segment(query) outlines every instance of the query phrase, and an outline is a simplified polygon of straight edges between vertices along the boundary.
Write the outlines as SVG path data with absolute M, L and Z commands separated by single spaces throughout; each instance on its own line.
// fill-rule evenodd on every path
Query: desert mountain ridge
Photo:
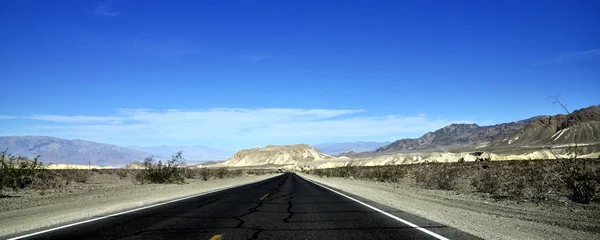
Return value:
M 235 155 L 223 163 L 226 166 L 233 166 L 237 167 L 242 166 L 273 165 L 288 165 L 317 160 L 335 159 L 335 157 L 325 154 L 307 144 L 300 144 L 296 145 L 285 145 L 279 146 L 269 145 L 265 147 L 242 150 L 234 154 Z
M 535 146 L 548 146 L 565 145 L 577 143 L 581 145 L 600 144 L 600 106 L 592 106 L 574 111 L 570 115 L 561 114 L 550 116 L 539 117 L 532 121 L 525 127 L 513 133 L 506 138 L 498 140 L 492 143 L 492 146 L 498 148 L 530 147 Z
M 518 121 L 487 126 L 480 126 L 476 124 L 452 124 L 432 132 L 428 132 L 419 138 L 413 139 L 401 139 L 373 151 L 341 153 L 340 156 L 355 157 L 366 157 L 384 154 L 389 154 L 407 152 L 418 152 L 471 151 L 483 150 L 490 151 L 523 148 L 543 148 L 575 143 L 591 145 L 600 143 L 600 106 L 592 106 L 574 111 L 570 115 L 561 114 L 550 116 L 538 116 Z M 596 150 L 589 149 L 588 153 Z
M 45 136 L 4 136 L 0 138 L 0 149 L 4 150 L 8 149 L 9 153 L 16 156 L 25 156 L 31 158 L 40 155 L 40 160 L 45 164 L 62 164 L 88 166 L 89 164 L 100 166 L 114 166 L 112 167 L 122 166 L 130 162 L 141 161 L 152 154 L 145 152 L 113 145 L 83 140 L 71 140 Z
M 375 152 L 395 152 L 434 149 L 445 149 L 463 147 L 474 147 L 486 146 L 499 139 L 503 139 L 510 136 L 540 117 L 534 117 L 527 119 L 514 122 L 498 124 L 489 126 L 480 126 L 476 124 L 452 124 L 444 127 L 433 132 L 428 132 L 421 137 L 416 139 L 404 139 L 398 140 L 388 145 L 375 150 Z
M 345 162 L 349 164 L 358 163 L 372 165 L 413 163 L 423 161 L 453 161 L 473 159 L 469 153 L 478 152 L 485 153 L 491 160 L 530 159 L 551 158 L 553 154 L 577 142 L 582 156 L 595 157 L 600 151 L 600 106 L 591 106 L 573 112 L 569 115 L 539 116 L 519 121 L 488 126 L 480 126 L 476 124 L 452 124 L 432 132 L 427 133 L 416 139 L 401 139 L 371 151 L 343 153 L 335 157 L 325 153 L 312 146 L 305 144 L 278 146 L 271 145 L 261 148 L 256 148 L 239 151 L 225 161 L 193 165 L 198 167 L 217 166 L 223 167 L 301 165 L 322 164 L 336 166 Z M 82 140 L 71 140 L 41 136 L 0 136 L 0 149 L 8 149 L 14 155 L 32 157 L 39 155 L 44 163 L 80 165 L 85 166 L 93 165 L 118 167 L 135 162 L 141 162 L 146 157 L 157 154 L 122 147 L 115 145 Z M 362 147 L 373 149 L 377 142 L 357 142 L 353 143 L 335 143 L 316 145 L 324 149 L 335 150 Z M 174 146 L 162 146 L 166 149 L 158 149 L 166 153 Z M 551 147 L 557 150 L 552 153 L 546 151 Z M 134 164 L 129 168 L 140 168 Z M 184 149 L 184 159 L 188 157 Z M 333 165 L 326 162 L 336 162 Z M 175 150 L 168 154 L 175 154 Z
M 65 139 L 47 136 L 0 136 L 0 150 L 6 150 L 13 155 L 18 156 L 25 156 L 29 158 L 33 158 L 40 155 L 40 160 L 45 164 L 52 164 L 58 166 L 65 166 L 69 168 L 82 168 L 96 165 L 97 168 L 110 166 L 115 167 L 121 167 L 133 162 L 142 162 L 146 157 L 153 156 L 157 159 L 170 159 L 172 155 L 179 151 L 183 151 L 186 162 L 191 164 L 213 160 L 224 160 L 232 156 L 234 152 L 202 146 L 173 146 L 165 145 L 153 147 L 134 147 L 135 149 L 116 145 L 76 139 Z

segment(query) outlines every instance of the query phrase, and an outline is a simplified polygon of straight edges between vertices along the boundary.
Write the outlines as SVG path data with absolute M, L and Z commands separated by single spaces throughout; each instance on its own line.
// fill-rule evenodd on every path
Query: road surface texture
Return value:
M 104 218 L 29 236 L 28 239 L 205 239 L 209 240 L 226 239 L 360 239 L 475 239 L 475 237 L 448 227 L 367 201 L 363 201 L 361 198 L 321 186 L 306 180 L 292 173 L 287 173 L 263 181 L 149 208 Z

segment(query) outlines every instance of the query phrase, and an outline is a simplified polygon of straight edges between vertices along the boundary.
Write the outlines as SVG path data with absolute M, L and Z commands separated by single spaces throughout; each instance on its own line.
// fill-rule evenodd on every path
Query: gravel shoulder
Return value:
M 597 203 L 586 205 L 569 203 L 557 204 L 538 204 L 527 202 L 518 202 L 506 200 L 497 200 L 472 193 L 463 193 L 451 191 L 433 190 L 428 190 L 400 183 L 388 183 L 333 177 L 328 178 L 298 173 L 303 177 L 393 208 L 419 216 L 463 231 L 485 239 L 600 239 L 600 207 Z
M 132 184 L 130 180 L 112 181 L 99 180 L 83 184 L 74 184 L 64 189 L 53 190 L 41 193 L 37 191 L 23 192 L 7 197 L 0 198 L 0 234 L 0 238 L 16 234 L 90 218 L 102 216 L 140 207 L 210 191 L 259 181 L 276 176 L 273 174 L 257 176 L 248 176 L 225 179 L 217 179 L 206 181 L 193 179 L 184 184 L 154 184 L 140 185 Z

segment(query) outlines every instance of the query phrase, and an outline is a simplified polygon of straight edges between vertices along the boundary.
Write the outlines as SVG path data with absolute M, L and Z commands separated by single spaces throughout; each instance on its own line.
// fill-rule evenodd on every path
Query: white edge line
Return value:
M 301 178 L 312 183 L 328 190 L 345 197 L 358 203 L 376 211 L 385 215 L 389 217 L 405 224 L 416 229 L 421 231 L 438 239 L 443 240 L 449 240 L 449 239 L 431 231 L 405 220 L 393 215 L 389 213 L 372 206 L 344 194 L 314 181 L 310 180 L 298 175 Z
M 129 210 L 108 215 L 87 220 L 73 223 L 52 228 L 32 233 L 11 238 L 6 240 L 14 240 L 26 238 L 53 231 L 70 227 L 91 222 L 108 218 L 129 213 L 141 210 L 159 206 L 180 201 L 209 194 L 230 189 L 242 186 L 260 182 L 273 178 L 273 177 L 259 181 L 243 184 L 236 185 L 228 187 L 216 189 L 201 193 L 189 196 L 151 205 Z

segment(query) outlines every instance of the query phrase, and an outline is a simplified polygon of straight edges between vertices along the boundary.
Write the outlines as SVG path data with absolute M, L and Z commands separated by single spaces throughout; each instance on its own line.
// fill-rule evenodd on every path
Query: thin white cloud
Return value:
M 106 116 L 74 116 L 52 115 L 34 115 L 25 117 L 25 118 L 33 120 L 37 120 L 54 122 L 69 123 L 92 123 L 96 122 L 113 123 L 121 123 L 127 119 L 122 117 Z
M 585 60 L 594 59 L 600 59 L 600 48 L 596 48 L 598 49 L 592 49 L 583 51 L 579 51 L 567 52 L 559 55 L 552 59 L 548 60 L 544 60 L 536 62 L 536 65 L 545 64 L 571 63 Z
M 0 115 L 0 120 L 15 119 L 18 117 L 12 116 L 10 116 Z
M 191 110 L 173 109 L 169 110 L 123 109 L 115 116 L 83 116 L 37 115 L 28 118 L 32 119 L 63 124 L 46 124 L 29 128 L 30 134 L 85 139 L 127 145 L 156 144 L 201 144 L 214 146 L 221 144 L 223 148 L 240 147 L 254 147 L 269 144 L 308 143 L 330 142 L 336 139 L 352 139 L 359 140 L 367 138 L 387 139 L 392 136 L 413 136 L 437 129 L 454 122 L 465 122 L 442 119 L 432 119 L 424 114 L 409 116 L 388 115 L 384 116 L 358 116 L 364 111 L 360 109 L 335 110 L 331 109 L 286 109 L 276 108 L 254 109 L 216 108 L 205 110 Z
M 571 52 L 565 53 L 559 56 L 556 60 L 556 62 L 562 62 L 575 61 L 593 58 L 600 58 L 600 48 L 596 49 L 594 49 L 583 51 Z
M 274 58 L 269 54 L 259 54 L 251 56 L 251 59 L 254 61 L 261 61 L 270 59 Z
M 109 4 L 105 3 L 99 3 L 94 10 L 94 13 L 101 16 L 108 17 L 113 17 L 117 16 L 121 14 L 120 12 L 114 10 Z

